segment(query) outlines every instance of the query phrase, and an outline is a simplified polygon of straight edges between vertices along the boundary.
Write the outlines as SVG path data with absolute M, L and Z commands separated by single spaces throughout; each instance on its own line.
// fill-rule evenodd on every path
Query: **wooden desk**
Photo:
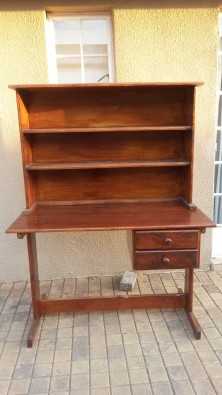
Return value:
M 19 238 L 27 237 L 34 320 L 28 338 L 28 346 L 32 346 L 41 315 L 48 313 L 139 308 L 185 308 L 196 338 L 200 338 L 200 327 L 192 312 L 193 296 L 193 269 L 199 267 L 200 245 L 200 237 L 207 227 L 214 226 L 213 222 L 192 204 L 194 113 L 195 83 L 177 84 L 164 84 L 110 84 L 19 86 L 13 87 L 16 91 L 19 117 L 26 199 L 27 207 L 9 228 L 7 233 L 17 233 Z M 175 294 L 132 296 L 100 297 L 48 300 L 40 296 L 36 240 L 36 233 L 45 232 L 63 232 L 87 230 L 123 230 L 133 231 L 132 262 L 135 270 L 159 269 L 186 269 L 185 290 Z

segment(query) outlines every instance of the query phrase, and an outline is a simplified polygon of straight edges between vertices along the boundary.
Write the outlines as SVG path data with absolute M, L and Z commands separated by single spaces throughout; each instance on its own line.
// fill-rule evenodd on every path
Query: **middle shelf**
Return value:
M 85 169 L 120 168 L 128 168 L 151 167 L 180 167 L 189 166 L 191 162 L 184 160 L 166 160 L 164 161 L 96 161 L 74 162 L 43 162 L 35 163 L 35 162 L 25 165 L 26 170 L 30 171 L 47 170 L 64 170 Z

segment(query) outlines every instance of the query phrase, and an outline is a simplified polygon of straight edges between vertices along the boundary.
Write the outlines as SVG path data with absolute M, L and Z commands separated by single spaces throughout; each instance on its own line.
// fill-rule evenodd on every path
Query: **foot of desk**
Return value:
M 35 340 L 36 335 L 39 327 L 40 321 L 40 319 L 33 319 L 29 332 L 27 340 L 27 347 L 30 348 L 32 347 Z
M 194 335 L 196 339 L 200 339 L 201 337 L 201 328 L 198 322 L 198 321 L 193 313 L 193 292 L 194 276 L 194 272 L 193 268 L 187 268 L 185 272 L 185 286 L 186 304 L 185 311 L 186 309 L 187 316 L 193 331 Z
M 197 319 L 193 313 L 194 312 L 187 312 L 187 316 L 193 331 L 194 335 L 195 338 L 199 340 L 201 337 L 201 328 Z

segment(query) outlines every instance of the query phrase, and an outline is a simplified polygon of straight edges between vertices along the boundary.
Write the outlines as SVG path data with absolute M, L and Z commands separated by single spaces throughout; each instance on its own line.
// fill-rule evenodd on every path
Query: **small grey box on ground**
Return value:
M 122 291 L 132 291 L 133 288 L 136 282 L 137 276 L 138 275 L 134 272 L 126 271 L 122 276 L 122 278 L 120 280 L 119 289 Z

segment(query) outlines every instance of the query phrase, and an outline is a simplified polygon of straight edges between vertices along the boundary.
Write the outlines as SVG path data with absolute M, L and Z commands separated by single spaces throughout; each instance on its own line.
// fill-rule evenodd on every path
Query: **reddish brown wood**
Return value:
M 37 134 L 26 136 L 32 145 L 32 157 L 34 163 L 77 163 L 95 163 L 98 167 L 101 162 L 119 164 L 126 162 L 158 162 L 162 163 L 170 161 L 176 162 L 189 162 L 191 159 L 188 153 L 184 154 L 184 140 L 190 139 L 190 133 L 181 133 L 181 131 L 171 131 L 157 132 L 152 130 L 148 132 L 124 132 L 120 131 L 116 132 L 84 133 L 79 133 L 75 132 L 66 134 L 62 133 L 48 134 Z M 185 159 L 189 157 L 189 160 Z
M 22 131 L 25 134 L 34 134 L 38 135 L 39 134 L 48 135 L 52 134 L 53 135 L 57 134 L 90 133 L 102 133 L 107 132 L 111 133 L 134 132 L 132 133 L 141 132 L 156 132 L 154 133 L 163 132 L 182 132 L 189 131 L 193 128 L 189 125 L 180 125 L 172 126 L 174 125 L 166 126 L 157 126 L 154 125 L 150 126 L 122 126 L 100 127 L 77 127 L 69 128 L 71 127 L 61 128 L 23 128 Z
M 202 81 L 185 81 L 183 82 L 172 82 L 174 83 L 168 82 L 134 82 L 128 83 L 130 82 L 108 83 L 84 83 L 84 86 L 82 83 L 68 84 L 13 84 L 9 85 L 10 89 L 18 90 L 37 91 L 40 89 L 55 89 L 53 88 L 62 89 L 68 89 L 66 90 L 80 88 L 84 87 L 88 89 L 93 89 L 97 87 L 110 90 L 113 85 L 113 87 L 117 86 L 121 88 L 130 87 L 148 87 L 146 88 L 153 87 L 162 87 L 166 86 L 167 87 L 171 86 L 186 87 L 192 87 L 204 85 Z
M 29 348 L 33 345 L 35 337 L 37 333 L 40 322 L 40 318 L 41 314 L 39 307 L 40 293 L 40 287 L 38 269 L 37 249 L 36 242 L 36 237 L 34 233 L 30 233 L 32 234 L 27 234 L 27 245 L 29 261 L 30 281 L 31 289 L 32 305 L 33 321 L 32 321 L 27 340 L 27 345 Z
M 30 233 L 32 234 L 27 234 L 27 245 L 29 261 L 30 278 L 31 290 L 32 302 L 33 316 L 35 320 L 38 320 L 40 316 L 39 307 L 38 303 L 40 298 L 40 291 L 39 280 L 38 269 L 37 254 L 36 241 L 36 237 L 34 233 Z
M 97 127 L 146 126 L 164 126 L 191 125 L 192 119 L 192 114 L 189 107 L 185 105 L 185 97 L 193 95 L 194 86 L 166 85 L 153 86 L 137 85 L 125 85 L 124 88 L 116 83 L 106 87 L 102 85 L 87 86 L 87 85 L 70 88 L 67 95 L 67 87 L 48 87 L 36 89 L 20 89 L 19 94 L 23 95 L 29 111 L 29 128 L 38 128 Z
M 193 281 L 194 273 L 193 269 L 189 268 L 188 267 L 185 271 L 185 286 L 186 304 L 186 308 L 187 312 L 192 312 L 193 308 Z
M 150 308 L 148 309 L 157 308 L 183 308 L 185 304 L 184 294 L 163 294 L 153 295 L 127 296 L 127 293 L 125 296 L 105 297 L 95 297 L 77 298 L 71 299 L 41 300 L 39 303 L 39 308 L 42 314 L 56 313 L 67 312 L 77 312 L 82 311 L 86 312 L 95 311 L 127 309 L 140 308 Z
M 34 203 L 35 199 L 35 185 L 33 181 L 33 179 L 30 175 L 26 170 L 26 165 L 32 161 L 32 151 L 30 141 L 26 139 L 22 132 L 21 131 L 23 127 L 29 127 L 29 115 L 27 110 L 22 96 L 17 92 L 16 94 L 16 98 L 18 110 L 19 118 L 18 116 L 20 132 L 21 146 L 22 157 L 23 169 L 24 180 L 25 190 L 26 204 L 26 208 L 28 208 Z
M 197 249 L 199 246 L 199 231 L 191 230 L 193 231 L 180 231 L 157 231 L 156 232 L 150 231 L 135 231 L 135 249 L 141 249 L 143 250 L 148 249 L 152 250 L 159 249 L 169 249 L 167 250 L 176 249 Z
M 71 171 L 67 170 L 59 171 L 43 171 L 33 172 L 32 174 L 36 187 L 36 197 L 37 201 L 82 201 L 121 200 L 126 199 L 130 200 L 137 199 L 154 199 L 158 196 L 159 199 L 172 199 L 179 198 L 183 193 L 184 183 L 183 185 L 184 167 L 163 167 L 161 168 L 124 168 L 108 169 L 87 169 Z
M 139 308 L 174 308 L 185 307 L 195 335 L 199 339 L 200 329 L 192 311 L 193 293 L 193 267 L 199 266 L 200 244 L 200 232 L 215 224 L 197 208 L 193 210 L 192 195 L 194 133 L 194 112 L 195 88 L 199 83 L 189 83 L 113 84 L 41 85 L 15 86 L 17 96 L 27 208 L 8 229 L 8 233 L 16 233 L 20 237 L 27 236 L 34 321 L 31 328 L 28 340 L 28 346 L 32 346 L 42 314 L 75 311 L 85 311 Z M 182 268 L 186 269 L 185 294 L 169 295 L 143 295 L 134 297 L 98 298 L 82 298 L 67 300 L 50 300 L 40 299 L 35 232 L 47 232 L 89 230 L 111 230 L 114 229 L 133 229 L 133 246 L 134 266 L 139 269 Z
M 199 323 L 193 312 L 187 312 L 187 316 L 189 321 L 195 337 L 198 341 L 201 337 L 201 328 Z
M 149 161 L 123 161 L 119 162 L 107 161 L 95 161 L 93 162 L 65 162 L 67 163 L 60 162 L 52 163 L 48 162 L 32 163 L 26 165 L 26 170 L 32 171 L 45 170 L 65 170 L 86 169 L 96 169 L 129 168 L 158 167 L 182 167 L 190 165 L 188 161 L 157 161 L 153 162 Z
M 186 297 L 185 305 L 185 309 L 187 313 L 187 316 L 192 328 L 194 335 L 196 339 L 200 339 L 201 337 L 201 329 L 197 319 L 196 318 L 193 312 L 193 297 L 194 277 L 194 270 L 191 268 L 186 268 L 185 273 L 185 299 Z
M 136 251 L 135 254 L 134 265 L 134 269 L 138 270 L 159 269 L 175 269 L 191 267 L 196 267 L 195 268 L 199 266 L 198 255 L 197 251 L 190 250 L 192 251 L 187 250 L 173 251 L 164 250 L 166 251 Z
M 27 347 L 30 348 L 33 346 L 35 339 L 35 338 L 37 334 L 40 323 L 40 319 L 33 319 L 28 335 L 27 342 Z
M 91 230 L 136 229 L 156 230 L 166 229 L 199 229 L 214 226 L 213 222 L 198 209 L 194 210 L 189 210 L 179 201 L 170 201 L 160 202 L 156 201 L 146 202 L 137 201 L 135 202 L 109 203 L 60 205 L 44 204 L 34 206 L 32 210 L 24 211 L 10 227 L 6 232 L 11 233 L 53 232 L 60 231 Z

